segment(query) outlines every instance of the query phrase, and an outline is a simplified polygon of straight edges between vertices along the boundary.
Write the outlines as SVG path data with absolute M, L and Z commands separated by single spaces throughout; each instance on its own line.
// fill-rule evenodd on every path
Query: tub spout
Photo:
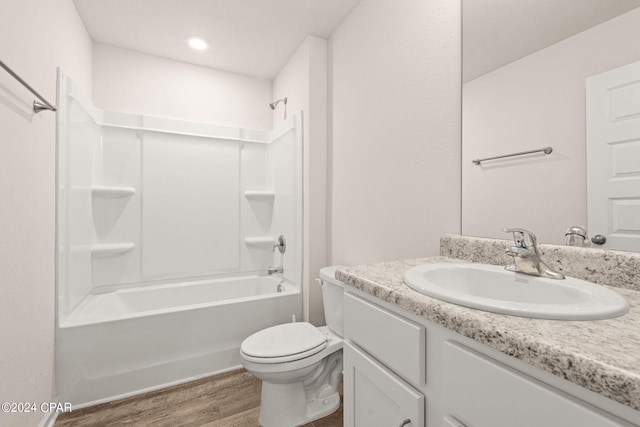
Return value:
M 267 271 L 268 274 L 271 275 L 275 273 L 283 273 L 284 271 L 283 267 L 281 266 L 279 267 L 269 267 Z

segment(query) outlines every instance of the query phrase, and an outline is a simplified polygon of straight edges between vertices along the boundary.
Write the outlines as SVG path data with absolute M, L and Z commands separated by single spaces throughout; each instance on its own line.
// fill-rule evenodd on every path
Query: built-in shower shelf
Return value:
M 262 200 L 269 201 L 274 199 L 275 193 L 272 191 L 245 191 L 244 196 L 249 200 Z
M 131 187 L 122 187 L 100 186 L 93 186 L 92 189 L 92 194 L 99 197 L 112 198 L 128 197 L 135 194 L 135 188 Z
M 244 239 L 244 243 L 248 246 L 259 247 L 272 247 L 275 243 L 275 238 L 268 236 L 264 236 L 266 237 L 248 237 Z
M 97 256 L 104 256 L 102 257 L 118 255 L 127 253 L 131 251 L 135 248 L 135 243 L 116 243 L 114 244 L 103 244 L 93 245 L 91 248 L 92 255 Z

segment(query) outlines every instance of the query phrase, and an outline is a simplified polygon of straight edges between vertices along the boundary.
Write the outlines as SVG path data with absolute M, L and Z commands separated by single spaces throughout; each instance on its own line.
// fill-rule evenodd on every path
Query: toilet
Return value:
M 316 327 L 306 322 L 294 322 L 275 326 L 256 332 L 244 340 L 241 345 L 241 357 L 244 368 L 262 381 L 261 403 L 259 423 L 264 427 L 295 427 L 318 419 L 333 413 L 340 405 L 338 387 L 342 373 L 343 321 L 343 284 L 334 278 L 336 267 L 326 267 L 320 270 L 325 317 L 327 326 Z

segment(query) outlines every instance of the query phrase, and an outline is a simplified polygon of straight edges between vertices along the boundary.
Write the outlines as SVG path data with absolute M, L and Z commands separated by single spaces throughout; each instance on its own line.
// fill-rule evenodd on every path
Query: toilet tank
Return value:
M 339 336 L 343 338 L 343 304 L 344 284 L 335 278 L 335 272 L 338 266 L 320 268 L 320 280 L 322 284 L 322 290 L 325 320 L 329 329 Z

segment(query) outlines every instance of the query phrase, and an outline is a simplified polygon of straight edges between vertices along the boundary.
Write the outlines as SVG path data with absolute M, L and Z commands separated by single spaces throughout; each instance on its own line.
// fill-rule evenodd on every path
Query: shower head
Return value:
M 286 98 L 278 99 L 278 100 L 271 103 L 269 105 L 272 110 L 275 110 L 276 106 L 281 102 L 283 102 L 286 106 L 287 102 L 287 98 L 285 97 Z
M 285 106 L 284 117 L 286 120 L 287 115 L 286 111 L 287 97 L 283 97 L 285 98 L 279 99 L 269 104 L 270 108 L 273 110 L 275 110 L 277 106 L 280 102 L 283 102 Z

